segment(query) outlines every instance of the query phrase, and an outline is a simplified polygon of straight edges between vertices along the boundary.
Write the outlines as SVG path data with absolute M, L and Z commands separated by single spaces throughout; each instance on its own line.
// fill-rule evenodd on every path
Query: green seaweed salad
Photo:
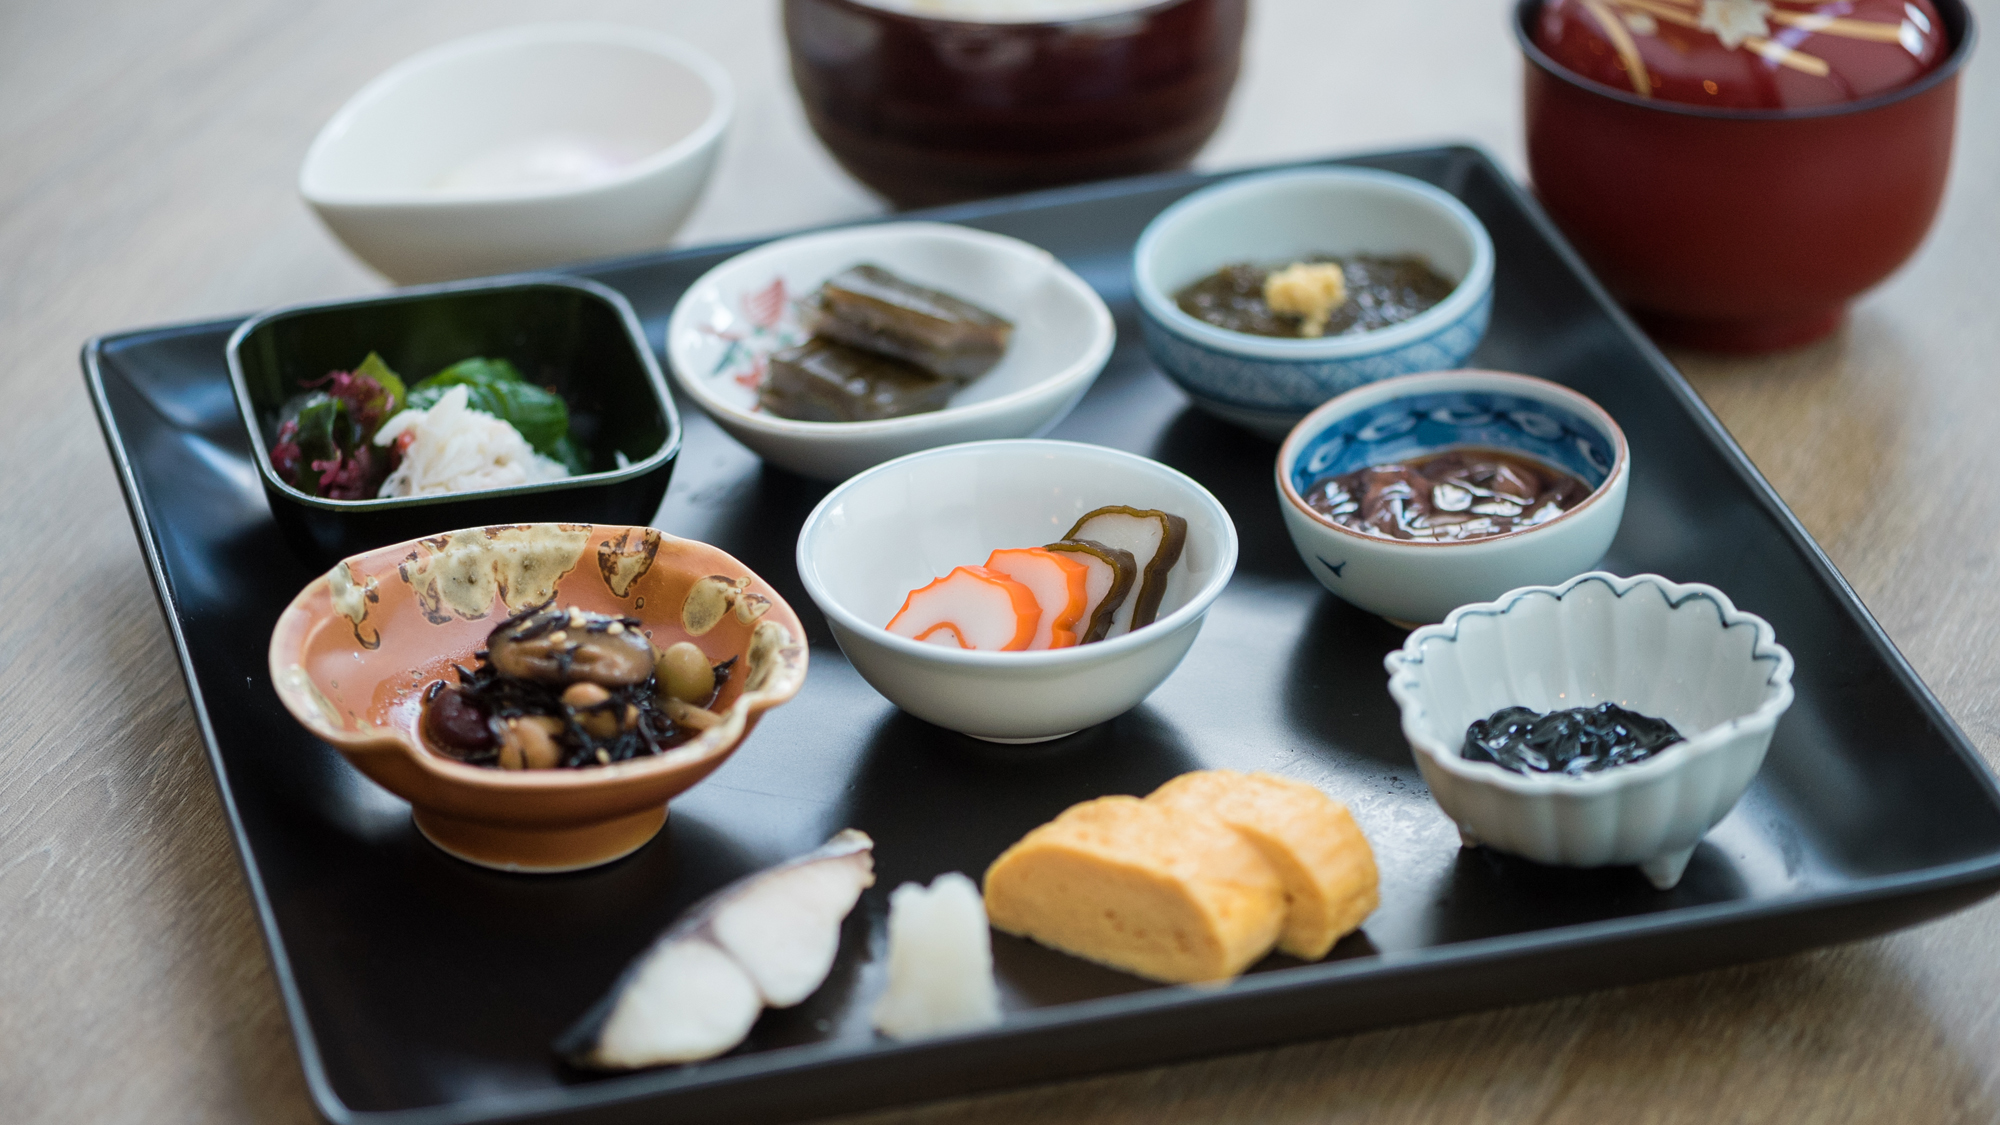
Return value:
M 302 391 L 284 404 L 270 462 L 280 478 L 307 494 L 332 499 L 372 499 L 400 458 L 401 447 L 376 447 L 372 441 L 383 423 L 405 409 L 429 410 L 452 386 L 467 386 L 469 407 L 510 423 L 537 452 L 564 465 L 574 475 L 588 470 L 571 434 L 568 406 L 553 390 L 532 384 L 506 359 L 479 357 L 464 359 L 410 386 L 373 351 L 351 371 L 332 371 L 320 379 L 301 382 Z

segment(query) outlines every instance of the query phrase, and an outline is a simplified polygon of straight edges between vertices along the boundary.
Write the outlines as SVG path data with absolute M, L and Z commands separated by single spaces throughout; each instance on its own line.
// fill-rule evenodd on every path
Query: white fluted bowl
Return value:
M 1385 661 L 1404 730 L 1426 782 L 1468 846 L 1482 844 L 1546 864 L 1582 867 L 1636 864 L 1662 890 L 1677 884 L 1698 842 L 1737 803 L 1763 761 L 1779 718 L 1793 701 L 1793 660 L 1764 619 L 1737 610 L 1721 590 L 1644 574 L 1628 578 L 1592 571 L 1553 587 L 1527 587 L 1455 610 L 1440 624 L 1419 628 Z M 1524 775 L 1459 756 L 1468 725 L 1510 705 L 1544 712 L 1609 702 L 1671 722 L 1687 739 L 1646 760 L 1581 777 Z

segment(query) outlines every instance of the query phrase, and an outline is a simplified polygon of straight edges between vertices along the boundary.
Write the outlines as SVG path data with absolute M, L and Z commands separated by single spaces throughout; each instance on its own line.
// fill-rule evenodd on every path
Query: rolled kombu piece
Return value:
M 940 410 L 960 386 L 907 362 L 816 337 L 803 344 L 771 354 L 759 395 L 759 406 L 774 415 L 802 421 L 849 422 L 894 418 Z
M 909 361 L 939 376 L 970 381 L 996 365 L 1007 347 L 1013 323 L 951 294 L 912 283 L 879 266 L 864 263 L 852 266 L 827 281 L 801 304 L 803 326 L 814 335 Z
M 1087 540 L 1126 550 L 1138 561 L 1140 571 L 1127 607 L 1120 610 L 1110 628 L 1113 636 L 1154 622 L 1173 566 L 1179 561 L 1186 541 L 1187 521 L 1182 517 L 1161 511 L 1123 506 L 1107 506 L 1088 513 L 1071 528 L 1065 538 L 1069 540 Z
M 1131 552 L 1089 540 L 1067 539 L 1059 542 L 1047 544 L 1044 549 L 1084 562 L 1091 568 L 1086 583 L 1087 605 L 1084 616 L 1077 629 L 1080 645 L 1105 639 L 1121 608 L 1127 604 L 1139 573 L 1139 565 Z

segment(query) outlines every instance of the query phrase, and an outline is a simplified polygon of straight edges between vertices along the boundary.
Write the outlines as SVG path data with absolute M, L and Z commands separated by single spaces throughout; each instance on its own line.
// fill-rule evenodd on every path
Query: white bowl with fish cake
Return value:
M 797 546 L 797 566 L 809 595 L 824 614 L 843 652 L 865 680 L 903 710 L 948 729 L 992 741 L 1029 742 L 1059 737 L 1120 715 L 1141 702 L 1172 673 L 1196 638 L 1206 613 L 1234 571 L 1239 542 L 1227 512 L 1212 494 L 1184 474 L 1144 457 L 1093 445 L 1040 439 L 970 443 L 915 453 L 876 467 L 833 489 L 805 521 Z M 1169 512 L 1188 521 L 1184 546 L 1152 624 L 1099 642 L 1058 649 L 1002 652 L 961 650 L 899 637 L 884 628 L 909 593 L 960 565 L 980 565 L 995 548 L 1036 546 L 1060 540 L 1079 518 L 1099 508 L 1120 505 Z
M 1067 415 L 1105 366 L 1116 339 L 1111 314 L 1091 287 L 1048 252 L 1018 239 L 943 223 L 895 222 L 823 231 L 774 241 L 722 262 L 694 282 L 678 302 L 666 330 L 665 346 L 676 388 L 736 439 L 771 464 L 816 479 L 836 481 L 906 453 L 959 442 L 1039 436 Z M 817 422 L 780 417 L 758 408 L 758 384 L 768 355 L 808 339 L 798 320 L 796 302 L 848 266 L 877 264 L 909 281 L 949 293 L 1014 322 L 1012 337 L 998 365 L 962 386 L 941 411 L 871 421 Z

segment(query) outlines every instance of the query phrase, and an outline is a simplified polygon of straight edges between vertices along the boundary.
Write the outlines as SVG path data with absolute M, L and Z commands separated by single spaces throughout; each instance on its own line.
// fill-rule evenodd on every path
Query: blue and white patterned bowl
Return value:
M 1520 374 L 1463 370 L 1400 377 L 1364 386 L 1325 403 L 1299 423 L 1282 445 L 1276 463 L 1277 490 L 1288 530 L 1303 561 L 1327 589 L 1356 606 L 1400 623 L 1433 623 L 1463 604 L 1486 601 L 1516 587 L 1555 584 L 1592 567 L 1608 550 L 1622 519 L 1631 469 L 1626 438 L 1612 417 L 1589 398 L 1558 384 Z M 1428 453 L 1469 445 L 1515 452 L 1574 473 L 1594 489 L 1582 503 L 1543 523 L 1487 538 L 1436 542 L 1391 539 L 1343 527 L 1310 508 L 1303 497 L 1323 478 Z
M 1143 231 L 1134 252 L 1134 278 L 1143 336 L 1154 361 L 1205 410 L 1276 441 L 1307 412 L 1338 394 L 1382 378 L 1459 367 L 1485 334 L 1490 314 L 1494 256 L 1491 239 L 1476 217 L 1451 194 L 1410 177 L 1365 168 L 1325 167 L 1239 177 L 1189 195 L 1160 214 Z M 1416 254 L 1458 285 L 1445 301 L 1406 321 L 1373 331 L 1312 339 L 1271 338 L 1225 330 L 1188 315 L 1174 303 L 1173 293 L 1231 263 L 1293 261 L 1319 254 Z

